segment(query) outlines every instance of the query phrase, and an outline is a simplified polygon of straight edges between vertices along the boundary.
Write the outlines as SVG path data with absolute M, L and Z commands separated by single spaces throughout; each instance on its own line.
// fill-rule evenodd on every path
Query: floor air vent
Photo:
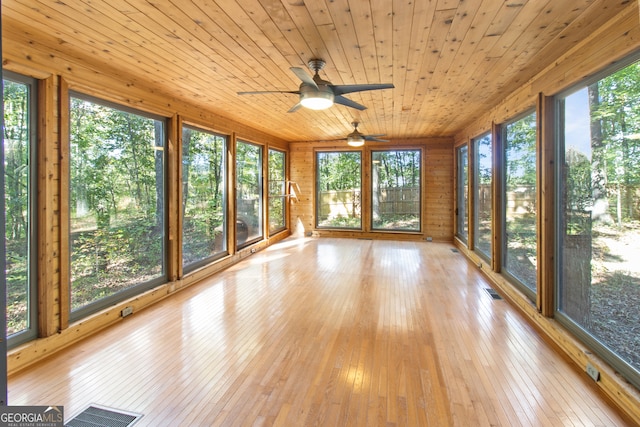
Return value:
M 65 427 L 128 427 L 134 425 L 143 415 L 96 405 L 90 405 L 65 424 Z
M 494 289 L 490 288 L 485 288 L 485 289 L 490 296 L 494 299 L 497 300 L 501 300 L 502 298 Z
M 460 252 L 457 250 L 459 249 L 453 248 L 450 250 L 455 253 L 456 253 Z

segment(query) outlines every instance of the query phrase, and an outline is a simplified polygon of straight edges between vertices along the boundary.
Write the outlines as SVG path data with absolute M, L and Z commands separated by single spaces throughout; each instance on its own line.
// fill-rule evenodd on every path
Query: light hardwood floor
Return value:
M 493 300 L 484 288 L 490 287 L 476 268 L 448 244 L 322 238 L 318 239 L 287 239 L 158 304 L 126 318 L 122 322 L 9 378 L 9 405 L 64 405 L 67 419 L 91 403 L 144 414 L 139 426 L 185 426 L 250 425 L 301 426 L 631 426 L 599 392 L 590 379 L 555 351 L 506 300 Z

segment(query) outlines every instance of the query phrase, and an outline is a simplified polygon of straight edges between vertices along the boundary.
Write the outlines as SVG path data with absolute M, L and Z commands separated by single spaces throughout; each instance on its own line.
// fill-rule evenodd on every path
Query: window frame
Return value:
M 466 143 L 455 147 L 456 175 L 456 192 L 455 196 L 456 208 L 455 212 L 456 230 L 455 234 L 458 239 L 466 245 L 468 245 L 469 229 L 470 229 L 469 218 L 469 192 L 470 176 L 469 171 L 470 167 L 469 156 L 470 152 L 468 144 Z M 466 189 L 461 180 L 466 177 Z M 464 177 L 461 175 L 464 171 Z
M 624 379 L 636 387 L 640 388 L 640 371 L 619 356 L 604 343 L 570 316 L 561 310 L 563 287 L 563 262 L 564 238 L 563 223 L 564 205 L 562 201 L 564 188 L 563 169 L 565 158 L 564 121 L 565 117 L 564 102 L 565 98 L 635 63 L 640 61 L 640 52 L 627 57 L 554 95 L 555 112 L 554 143 L 556 159 L 555 174 L 559 178 L 555 180 L 554 214 L 556 218 L 554 231 L 555 237 L 554 249 L 555 253 L 554 270 L 555 287 L 554 292 L 554 318 L 574 336 L 619 373 Z
M 526 297 L 535 303 L 537 296 L 539 284 L 536 274 L 536 288 L 534 291 L 518 278 L 506 269 L 507 263 L 507 248 L 508 242 L 507 237 L 507 178 L 507 127 L 533 114 L 537 117 L 539 113 L 535 107 L 531 107 L 500 125 L 501 151 L 502 149 L 501 157 L 503 161 L 503 165 L 500 177 L 500 197 L 501 209 L 500 250 L 501 258 L 500 262 L 501 268 L 501 273 L 519 290 L 524 293 Z M 536 126 L 536 136 L 538 139 L 540 130 Z M 536 195 L 539 188 L 539 184 L 536 179 Z M 536 148 L 536 160 L 539 154 Z M 536 221 L 536 234 L 538 226 Z M 536 209 L 540 209 L 537 205 Z M 536 168 L 538 166 L 536 161 Z
M 364 231 L 363 205 L 362 201 L 363 189 L 363 180 L 364 150 L 350 149 L 316 149 L 314 152 L 314 172 L 315 176 L 314 183 L 314 191 L 315 207 L 314 211 L 315 219 L 315 228 L 321 230 L 333 230 L 356 231 Z M 320 175 L 318 169 L 320 164 L 319 159 L 319 155 L 324 154 L 343 154 L 346 153 L 357 153 L 359 157 L 359 164 L 360 172 L 359 176 L 360 208 L 360 215 L 359 217 L 360 223 L 359 227 L 324 226 L 319 224 L 320 215 L 319 214 L 321 206 L 319 195 L 320 191 Z
M 370 230 L 377 233 L 383 233 L 387 232 L 394 233 L 408 233 L 421 234 L 423 229 L 422 218 L 423 220 L 423 184 L 424 180 L 423 175 L 423 160 L 424 152 L 422 148 L 373 148 L 369 150 L 370 166 L 371 176 L 369 192 L 370 196 L 369 210 L 370 220 Z M 375 189 L 373 184 L 374 168 L 374 153 L 392 153 L 394 152 L 417 152 L 419 157 L 418 165 L 418 171 L 417 175 L 419 179 L 418 202 L 418 208 L 417 212 L 418 220 L 418 229 L 388 228 L 376 228 L 374 225 L 374 195 Z
M 269 237 L 277 234 L 287 229 L 288 206 L 287 181 L 287 151 L 271 147 L 269 147 L 267 151 L 267 171 L 268 176 L 267 183 L 268 181 L 267 201 L 268 233 Z M 280 195 L 271 195 L 270 193 L 272 180 L 271 179 L 271 156 L 272 152 L 282 155 L 282 171 L 283 180 L 277 180 L 278 182 L 282 181 L 282 187 L 283 193 Z M 271 229 L 271 199 L 278 199 L 282 201 L 283 212 L 282 213 L 282 226 L 277 228 Z
M 168 281 L 169 232 L 168 211 L 168 171 L 169 163 L 167 157 L 169 136 L 168 131 L 168 118 L 107 100 L 74 90 L 69 90 L 67 98 L 68 104 L 68 117 L 71 121 L 71 99 L 75 98 L 124 112 L 159 121 L 163 126 L 163 165 L 162 169 L 163 175 L 163 189 L 162 214 L 163 218 L 161 266 L 162 273 L 157 277 L 147 281 L 139 283 L 74 309 L 71 305 L 73 289 L 71 282 L 71 260 L 72 256 L 71 231 L 70 225 L 67 245 L 69 249 L 67 262 L 69 267 L 69 286 L 67 298 L 69 298 L 69 320 L 73 322 L 80 320 L 105 308 L 135 296 L 160 285 Z M 68 191 L 67 200 L 71 201 L 71 191 L 72 175 L 71 160 L 67 173 Z M 69 158 L 71 158 L 71 132 L 69 132 L 68 148 Z M 71 223 L 71 208 L 67 212 L 69 224 Z M 69 123 L 69 130 L 72 128 Z
M 38 224 L 39 220 L 38 207 L 38 160 L 39 156 L 37 140 L 40 131 L 38 127 L 38 96 L 38 80 L 34 78 L 6 70 L 2 70 L 2 79 L 25 85 L 29 88 L 28 95 L 29 100 L 28 111 L 29 140 L 28 167 L 29 172 L 28 183 L 29 187 L 28 196 L 28 231 L 27 242 L 28 246 L 27 283 L 28 288 L 26 294 L 28 303 L 27 328 L 10 335 L 6 337 L 7 343 L 7 348 L 13 348 L 19 345 L 37 338 L 38 334 Z M 7 172 L 3 168 L 3 174 Z M 6 261 L 4 266 L 6 270 Z
M 180 262 L 182 266 L 183 273 L 188 273 L 219 259 L 229 254 L 229 244 L 228 240 L 229 232 L 228 203 L 229 205 L 228 176 L 228 164 L 230 136 L 225 134 L 209 130 L 199 126 L 186 123 L 182 123 L 180 138 L 181 146 L 180 154 L 182 163 L 184 166 L 183 145 L 184 129 L 187 128 L 194 131 L 203 133 L 224 139 L 222 150 L 222 169 L 221 174 L 223 182 L 222 183 L 222 202 L 223 224 L 222 223 L 223 235 L 222 237 L 223 245 L 222 249 L 203 258 L 187 264 L 184 263 L 184 216 L 180 220 L 181 227 L 180 231 L 182 235 L 180 251 Z M 182 192 L 182 198 L 181 203 L 182 209 L 180 214 L 182 217 L 184 210 L 184 193 Z M 181 184 L 184 185 L 184 181 L 181 176 Z
M 234 172 L 235 204 L 234 226 L 236 231 L 235 236 L 235 242 L 236 249 L 242 249 L 258 242 L 264 239 L 265 235 L 264 223 L 265 215 L 264 196 L 265 192 L 264 187 L 265 178 L 264 175 L 265 149 L 264 145 L 240 138 L 235 139 L 234 162 L 235 165 Z M 259 233 L 254 237 L 248 236 L 247 240 L 240 242 L 238 240 L 238 219 L 239 221 L 238 202 L 238 163 L 237 148 L 239 144 L 244 144 L 258 148 L 259 152 L 259 156 L 257 168 L 258 174 L 258 180 L 257 187 L 259 192 L 258 197 L 258 221 Z
M 495 147 L 493 139 L 493 135 L 491 131 L 487 131 L 471 139 L 471 147 L 473 151 L 473 160 L 474 164 L 472 169 L 474 174 L 472 182 L 473 200 L 473 248 L 476 254 L 482 258 L 487 262 L 491 262 L 493 255 L 493 236 L 494 232 L 493 227 L 493 217 L 495 213 L 493 211 L 493 181 L 495 178 L 493 172 L 493 154 Z M 491 165 L 491 182 L 489 188 L 489 192 L 491 200 L 489 204 L 489 211 L 491 215 L 491 227 L 489 239 L 489 251 L 485 252 L 483 249 L 479 248 L 479 237 L 481 233 L 479 233 L 479 199 L 478 194 L 480 182 L 479 176 L 481 168 L 479 167 L 480 163 L 479 148 L 480 144 L 478 144 L 486 138 L 489 138 L 489 158 Z

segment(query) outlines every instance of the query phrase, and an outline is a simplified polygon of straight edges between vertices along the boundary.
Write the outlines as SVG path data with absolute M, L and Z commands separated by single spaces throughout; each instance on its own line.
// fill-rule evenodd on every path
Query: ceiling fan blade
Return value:
M 288 110 L 288 113 L 292 113 L 298 110 L 302 105 L 299 101 L 297 104 L 296 104 Z
M 366 109 L 366 107 L 351 100 L 337 94 L 334 98 L 334 103 L 343 105 L 360 110 L 362 110 L 361 111 Z
M 384 136 L 382 135 L 367 135 L 365 136 L 364 137 L 365 141 L 382 142 L 389 142 L 389 140 L 381 139 L 377 138 L 377 136 Z
M 373 90 L 388 89 L 394 88 L 394 84 L 356 84 L 352 85 L 339 85 L 331 86 L 336 96 L 349 93 L 365 91 Z
M 296 67 L 291 67 L 290 70 L 303 82 L 314 87 L 315 89 L 319 89 L 316 83 L 310 75 L 305 72 L 302 68 Z
M 237 92 L 238 95 L 248 95 L 261 94 L 282 93 L 296 94 L 300 94 L 300 92 L 298 91 L 246 91 L 242 92 Z

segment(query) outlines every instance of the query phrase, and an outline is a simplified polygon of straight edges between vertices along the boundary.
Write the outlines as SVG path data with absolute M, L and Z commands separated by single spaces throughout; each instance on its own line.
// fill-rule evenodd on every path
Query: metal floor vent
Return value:
M 501 300 L 502 298 L 494 289 L 490 288 L 485 288 L 485 289 L 492 298 L 496 300 Z
M 119 410 L 97 405 L 90 405 L 65 424 L 65 427 L 128 427 L 134 425 L 142 416 L 142 414 Z
M 460 251 L 458 249 L 454 248 L 452 248 L 451 251 L 455 253 L 457 253 Z

